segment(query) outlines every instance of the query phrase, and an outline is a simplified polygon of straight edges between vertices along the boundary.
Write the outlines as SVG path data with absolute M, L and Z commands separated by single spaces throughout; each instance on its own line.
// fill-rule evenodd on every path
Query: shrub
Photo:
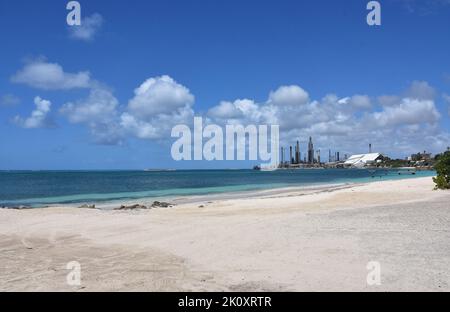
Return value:
M 450 152 L 446 152 L 441 157 L 440 155 L 439 160 L 435 166 L 435 168 L 437 172 L 437 177 L 432 179 L 436 185 L 436 189 L 450 189 Z

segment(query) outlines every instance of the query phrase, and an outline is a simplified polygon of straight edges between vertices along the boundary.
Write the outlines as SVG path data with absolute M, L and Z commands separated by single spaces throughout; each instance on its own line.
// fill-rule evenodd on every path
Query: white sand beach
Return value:
M 17 210 L 0 209 L 0 291 L 450 291 L 450 191 L 434 191 L 431 177 L 406 180 L 377 182 L 321 191 L 294 189 L 272 191 L 245 198 L 203 197 L 166 209 L 119 211 L 58 207 L 45 209 Z M 81 286 L 69 286 L 66 282 L 66 263 L 77 260 L 81 265 Z M 369 286 L 366 281 L 368 270 L 366 266 L 372 260 L 381 264 L 381 286 Z

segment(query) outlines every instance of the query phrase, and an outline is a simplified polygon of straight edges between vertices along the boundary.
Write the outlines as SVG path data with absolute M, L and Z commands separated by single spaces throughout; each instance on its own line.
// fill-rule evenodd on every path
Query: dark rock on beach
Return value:
M 22 206 L 12 206 L 14 207 L 1 206 L 2 209 L 6 209 L 19 210 L 31 209 L 32 208 L 28 206 L 24 206 L 20 205 Z
M 83 204 L 85 205 L 80 206 L 79 208 L 94 209 L 96 209 L 95 203 L 94 205 Z
M 172 208 L 173 206 L 174 205 L 169 203 L 156 201 L 152 204 L 152 208 Z
M 148 209 L 148 207 L 143 205 L 135 204 L 136 205 L 132 205 L 128 206 L 122 205 L 118 208 L 114 209 L 117 210 L 131 210 L 144 209 Z
M 175 205 L 173 204 L 172 204 L 164 202 L 155 201 L 150 207 L 148 207 L 144 205 L 137 204 L 126 206 L 127 205 L 122 205 L 118 208 L 114 209 L 115 210 L 136 210 L 143 209 L 162 208 L 171 208 Z

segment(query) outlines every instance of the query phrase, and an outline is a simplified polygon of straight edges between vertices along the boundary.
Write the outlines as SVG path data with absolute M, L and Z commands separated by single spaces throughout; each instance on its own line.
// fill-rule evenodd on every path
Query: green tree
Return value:
M 436 189 L 450 189 L 450 152 L 448 151 L 446 152 L 440 156 L 435 168 L 437 172 L 437 177 L 432 179 L 436 185 Z

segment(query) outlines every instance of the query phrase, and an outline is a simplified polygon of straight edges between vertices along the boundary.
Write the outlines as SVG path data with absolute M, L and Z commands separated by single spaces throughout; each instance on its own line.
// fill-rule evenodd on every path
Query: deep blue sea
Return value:
M 307 170 L 283 170 L 270 172 L 247 170 L 205 170 L 148 172 L 142 171 L 0 171 L 0 206 L 23 205 L 37 207 L 46 205 L 68 203 L 97 202 L 126 199 L 135 199 L 153 197 L 164 197 L 190 195 L 198 195 L 266 189 L 294 186 L 313 186 L 323 184 L 358 183 L 378 180 L 389 180 L 433 176 L 435 171 L 419 171 L 416 175 L 404 174 L 399 175 L 399 170 L 377 170 L 377 171 L 345 169 Z

